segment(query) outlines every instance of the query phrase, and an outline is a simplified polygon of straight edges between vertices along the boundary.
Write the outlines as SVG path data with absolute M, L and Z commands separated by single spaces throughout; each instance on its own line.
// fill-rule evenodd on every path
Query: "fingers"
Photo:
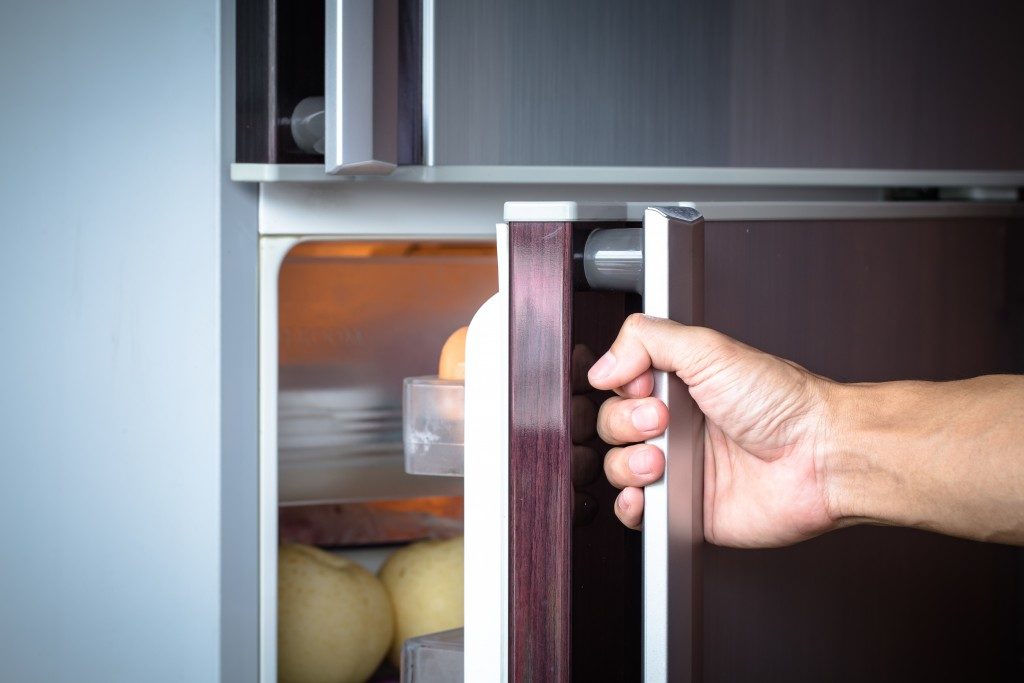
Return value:
M 653 398 L 630 399 L 614 396 L 605 401 L 598 412 L 597 427 L 598 434 L 605 443 L 616 445 L 638 442 L 657 437 L 664 432 L 668 425 L 669 418 L 668 409 L 660 400 Z
M 588 379 L 588 372 L 597 359 L 594 353 L 586 345 L 578 344 L 573 347 L 571 355 L 571 385 L 573 394 L 584 394 L 590 391 L 592 387 Z M 616 393 L 622 396 L 633 398 L 641 398 L 651 395 L 653 388 L 653 372 L 647 371 L 634 379 L 625 386 L 615 388 Z
M 663 476 L 665 467 L 664 455 L 659 448 L 645 444 L 637 444 L 627 447 L 610 449 L 605 458 L 604 468 L 607 479 L 614 486 L 622 489 L 616 499 L 614 510 L 617 517 L 626 527 L 633 529 L 641 529 L 644 506 L 644 495 L 642 487 L 655 482 Z
M 665 464 L 663 453 L 657 447 L 645 444 L 638 444 L 627 447 L 610 449 L 605 457 L 604 468 L 607 479 L 615 488 L 639 487 L 648 485 L 660 479 L 664 472 Z
M 642 487 L 657 481 L 663 475 L 665 466 L 663 453 L 657 447 L 635 442 L 632 446 L 610 449 L 605 457 L 604 469 L 608 481 L 617 488 L 623 488 L 616 500 L 615 514 L 627 528 L 639 529 L 642 521 L 644 501 Z M 614 444 L 631 443 L 654 437 L 662 433 L 668 425 L 668 410 L 662 402 L 653 398 L 632 399 L 616 396 L 608 399 L 601 407 L 598 418 L 598 433 L 605 442 Z
M 648 369 L 640 375 L 621 387 L 614 388 L 614 391 L 620 396 L 628 398 L 642 398 L 650 396 L 653 392 L 654 384 L 653 370 Z
M 641 528 L 644 504 L 644 495 L 642 490 L 638 488 L 631 487 L 621 490 L 615 502 L 615 513 L 618 518 L 626 527 L 637 530 Z
M 690 385 L 692 378 L 714 363 L 719 358 L 735 349 L 739 344 L 725 335 L 705 328 L 682 325 L 672 321 L 633 313 L 625 322 L 608 352 L 591 367 L 588 376 L 591 385 L 598 389 L 613 389 L 629 385 L 651 368 L 675 372 Z

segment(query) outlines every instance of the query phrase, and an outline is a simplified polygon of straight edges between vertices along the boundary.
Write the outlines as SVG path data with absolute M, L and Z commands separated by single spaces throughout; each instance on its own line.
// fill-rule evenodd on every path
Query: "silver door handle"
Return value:
M 328 0 L 326 5 L 325 86 L 326 114 L 325 170 L 329 174 L 389 174 L 397 167 L 398 7 L 397 0 Z
M 663 480 L 646 487 L 644 515 L 644 611 L 643 654 L 644 682 L 652 683 L 700 681 L 701 677 L 701 546 L 703 542 L 703 417 L 684 384 L 674 373 L 654 372 L 654 395 L 668 406 L 672 418 L 664 435 L 648 442 L 661 447 L 667 461 Z M 703 217 L 696 209 L 684 207 L 651 207 L 644 214 L 644 313 L 691 325 L 703 324 L 703 262 L 704 242 Z

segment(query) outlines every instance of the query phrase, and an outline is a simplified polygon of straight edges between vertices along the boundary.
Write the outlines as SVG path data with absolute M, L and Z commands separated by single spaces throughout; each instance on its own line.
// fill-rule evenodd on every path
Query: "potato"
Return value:
M 409 638 L 463 626 L 463 537 L 448 540 L 422 541 L 396 551 L 381 568 L 380 575 L 391 599 L 395 624 L 394 637 L 389 656 L 391 662 L 399 667 L 403 643 Z
M 379 579 L 360 565 L 310 546 L 296 544 L 282 546 L 278 553 L 278 680 L 283 683 L 362 683 L 372 675 L 383 659 L 393 638 L 393 618 L 387 593 Z

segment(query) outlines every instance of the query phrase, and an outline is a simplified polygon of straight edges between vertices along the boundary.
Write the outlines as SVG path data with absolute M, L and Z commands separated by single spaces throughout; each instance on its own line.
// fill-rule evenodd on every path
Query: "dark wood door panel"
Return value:
M 585 284 L 573 268 L 574 237 L 578 249 L 590 229 L 620 225 L 559 223 L 511 223 L 509 227 L 510 276 L 509 553 L 509 677 L 515 681 L 630 681 L 639 679 L 641 620 L 641 537 L 618 523 L 613 510 L 616 492 L 600 473 L 600 460 L 607 448 L 596 437 L 592 423 L 603 394 L 589 390 L 584 379 L 573 386 L 572 353 L 577 344 L 599 354 L 609 346 L 626 316 L 639 308 L 639 295 L 611 292 L 574 291 Z M 589 449 L 597 467 L 594 476 L 572 481 L 574 449 Z M 587 404 L 588 410 L 573 410 L 573 402 Z
M 570 362 L 572 286 L 572 223 L 512 223 L 509 227 L 510 280 L 509 343 L 509 678 L 513 681 L 567 682 L 570 677 L 572 509 L 570 412 Z
M 706 233 L 706 324 L 827 376 L 848 382 L 908 378 L 942 380 L 1017 369 L 1011 363 L 1007 292 L 1006 224 L 996 220 L 957 220 L 710 223 Z M 1016 550 L 907 530 L 864 527 L 837 532 L 790 548 L 760 551 L 732 550 L 708 546 L 704 558 L 704 674 L 707 681 L 734 680 L 998 680 L 1019 673 L 1016 645 Z
M 574 486 L 575 506 L 592 505 L 594 510 L 578 511 L 572 535 L 572 680 L 577 681 L 640 681 L 641 672 L 642 592 L 642 535 L 638 532 L 625 528 L 614 515 L 614 501 L 618 493 L 600 471 L 593 481 Z M 599 355 L 610 346 L 626 316 L 640 309 L 640 295 L 610 292 L 576 291 L 573 297 L 573 347 L 583 346 Z M 589 401 L 595 408 L 611 393 L 588 391 L 583 386 L 575 386 L 573 401 Z M 578 442 L 601 461 L 609 447 L 594 436 Z M 573 419 L 586 419 L 587 411 L 575 411 Z M 587 425 L 578 434 L 588 434 Z
M 706 299 L 709 325 L 767 351 L 786 357 L 815 371 L 842 381 L 877 381 L 897 379 L 943 380 L 1008 370 L 1004 248 L 1006 227 L 1003 221 L 969 219 L 923 221 L 869 221 L 712 223 L 707 233 Z

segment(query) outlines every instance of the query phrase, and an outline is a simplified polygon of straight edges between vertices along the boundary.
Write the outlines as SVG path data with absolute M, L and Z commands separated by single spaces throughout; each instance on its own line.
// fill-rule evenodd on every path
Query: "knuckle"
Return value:
M 622 400 L 617 396 L 612 396 L 604 400 L 597 410 L 597 421 L 599 429 L 609 421 L 614 410 L 615 403 L 619 400 Z
M 630 433 L 627 428 L 628 422 L 628 416 L 624 411 L 624 399 L 617 397 L 611 397 L 600 407 L 597 425 L 597 434 L 604 442 L 615 445 L 624 441 L 626 436 Z
M 608 416 L 602 412 L 597 424 L 597 433 L 599 438 L 606 443 L 613 444 L 614 440 L 612 430 L 609 424 Z
M 624 323 L 623 327 L 632 328 L 643 323 L 647 317 L 643 313 L 635 312 L 628 315 Z
M 623 324 L 622 329 L 623 333 L 627 336 L 639 336 L 642 332 L 643 328 L 648 324 L 648 317 L 641 313 L 631 313 L 626 319 Z
M 616 457 L 619 449 L 613 448 L 608 451 L 605 457 L 603 465 L 605 476 L 609 483 L 618 488 L 622 488 L 619 484 L 616 469 Z
M 642 521 L 643 508 L 642 497 L 637 496 L 637 490 L 633 489 L 625 489 L 619 495 L 616 500 L 615 507 L 615 513 L 617 517 L 623 525 L 631 529 L 639 529 Z

